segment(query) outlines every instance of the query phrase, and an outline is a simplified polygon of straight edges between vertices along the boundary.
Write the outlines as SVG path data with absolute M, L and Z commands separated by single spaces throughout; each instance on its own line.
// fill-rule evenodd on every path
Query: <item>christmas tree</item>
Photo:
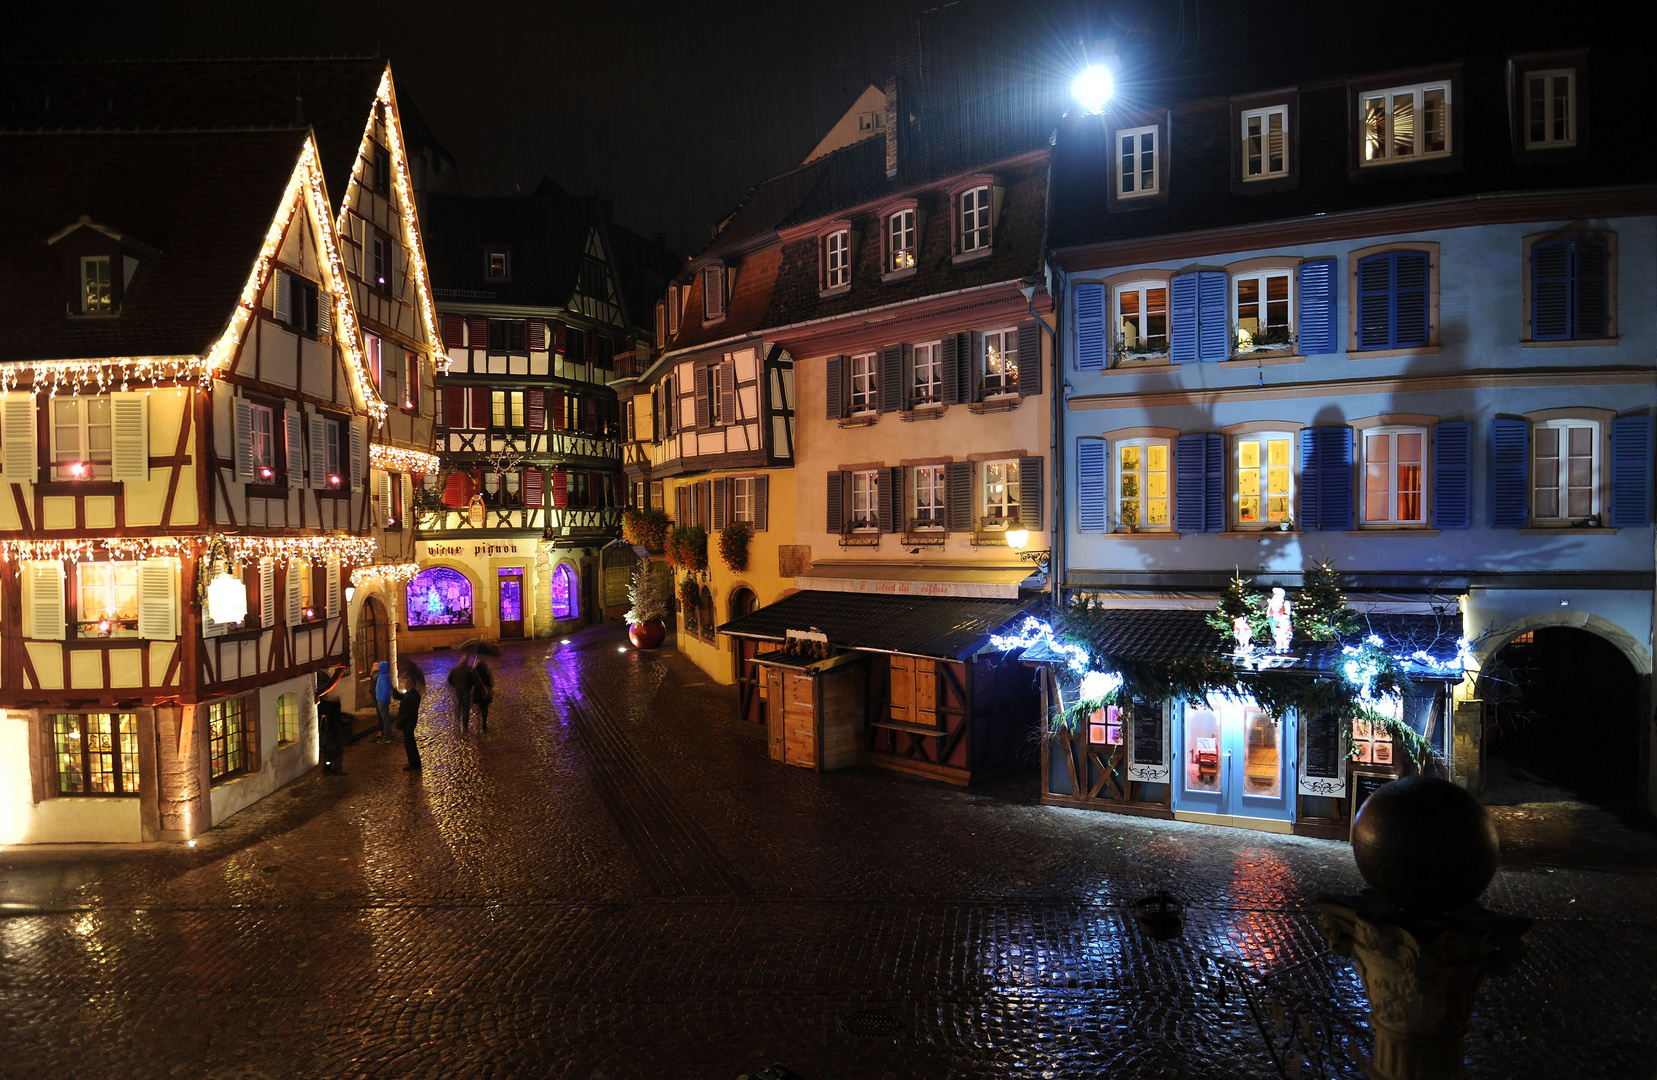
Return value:
M 1347 605 L 1347 599 L 1341 591 L 1338 575 L 1329 561 L 1315 563 L 1305 574 L 1305 583 L 1295 610 L 1296 622 L 1306 635 L 1314 640 L 1329 642 L 1353 635 L 1361 628 L 1358 617 Z
M 1264 616 L 1262 595 L 1236 571 L 1222 593 L 1215 613 L 1208 617 L 1208 623 L 1222 634 L 1227 643 L 1236 641 L 1236 620 L 1240 617 L 1247 619 L 1254 637 L 1261 640 L 1269 640 L 1270 630 Z

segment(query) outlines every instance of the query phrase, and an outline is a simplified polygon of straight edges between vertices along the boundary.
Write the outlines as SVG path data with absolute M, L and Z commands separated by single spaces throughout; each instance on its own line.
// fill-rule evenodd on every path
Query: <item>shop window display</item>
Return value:
M 1220 719 L 1218 713 L 1211 709 L 1188 706 L 1185 711 L 1185 787 L 1189 792 L 1218 793 L 1221 789 L 1221 774 L 1222 760 Z
M 557 621 L 571 620 L 578 617 L 577 597 L 578 593 L 574 570 L 566 563 L 560 563 L 553 572 L 551 584 L 551 610 L 553 619 Z
M 470 626 L 473 622 L 473 599 L 471 582 L 462 574 L 449 568 L 437 567 L 422 571 L 410 580 L 407 590 L 408 624 L 411 628 L 457 626 Z

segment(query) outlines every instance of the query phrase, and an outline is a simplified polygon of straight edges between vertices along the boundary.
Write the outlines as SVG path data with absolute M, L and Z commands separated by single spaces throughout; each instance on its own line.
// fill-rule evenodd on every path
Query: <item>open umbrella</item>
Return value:
M 474 656 L 492 656 L 497 657 L 501 656 L 500 650 L 494 645 L 486 641 L 474 638 L 465 642 L 458 647 L 461 652 Z
M 400 658 L 397 665 L 399 679 L 403 684 L 417 686 L 423 691 L 426 683 L 426 679 L 422 670 L 410 660 Z

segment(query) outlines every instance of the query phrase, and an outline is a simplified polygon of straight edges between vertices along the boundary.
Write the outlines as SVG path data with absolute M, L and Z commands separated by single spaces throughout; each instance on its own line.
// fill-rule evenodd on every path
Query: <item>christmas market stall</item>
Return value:
M 1031 593 L 1008 598 L 909 596 L 804 590 L 719 627 L 720 632 L 757 643 L 761 705 L 772 759 L 819 770 L 864 763 L 962 785 L 980 782 L 1016 766 L 1037 725 L 1040 700 L 1033 672 L 991 642 L 995 634 L 1009 632 L 1026 618 L 1036 600 Z
M 1340 594 L 1332 569 L 1324 565 L 1307 573 L 1307 587 L 1290 597 L 1282 588 L 1263 594 L 1238 577 L 1214 606 L 1112 606 L 1085 594 L 1049 620 L 1028 618 L 1014 634 L 994 638 L 997 647 L 1022 650 L 1022 660 L 1042 671 L 1043 710 L 1042 797 L 1049 804 L 1333 838 L 1346 838 L 1352 814 L 1365 796 L 1391 778 L 1443 766 L 1451 687 L 1462 680 L 1467 651 L 1459 612 L 1353 610 Z

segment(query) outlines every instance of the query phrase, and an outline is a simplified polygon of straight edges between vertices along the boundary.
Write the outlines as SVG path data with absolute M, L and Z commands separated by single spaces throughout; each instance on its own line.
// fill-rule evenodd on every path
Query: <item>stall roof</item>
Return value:
M 958 660 L 976 649 L 984 638 L 1022 616 L 1039 601 L 1035 596 L 1025 600 L 899 596 L 805 590 L 718 627 L 720 632 L 739 636 L 781 640 L 788 630 L 819 629 L 837 646 Z
M 1034 566 L 973 566 L 871 562 L 867 561 L 829 562 L 816 562 L 798 576 L 801 589 L 885 595 L 909 595 L 1013 600 L 1018 598 L 1021 584 L 1035 573 Z
M 1098 646 L 1103 656 L 1128 661 L 1159 664 L 1231 655 L 1232 649 L 1206 620 L 1212 610 L 1168 609 L 1110 609 L 1101 618 L 1103 637 Z M 1371 634 L 1378 635 L 1391 653 L 1406 659 L 1419 650 L 1440 665 L 1452 665 L 1458 656 L 1462 629 L 1459 615 L 1375 614 L 1361 617 L 1364 627 L 1354 641 Z M 1335 671 L 1342 657 L 1340 644 L 1296 642 L 1294 662 L 1276 666 L 1275 670 L 1315 674 Z M 1041 641 L 1024 650 L 1023 660 L 1037 663 L 1063 664 L 1066 660 Z M 1436 671 L 1428 664 L 1405 661 L 1411 676 L 1460 679 L 1460 667 Z

